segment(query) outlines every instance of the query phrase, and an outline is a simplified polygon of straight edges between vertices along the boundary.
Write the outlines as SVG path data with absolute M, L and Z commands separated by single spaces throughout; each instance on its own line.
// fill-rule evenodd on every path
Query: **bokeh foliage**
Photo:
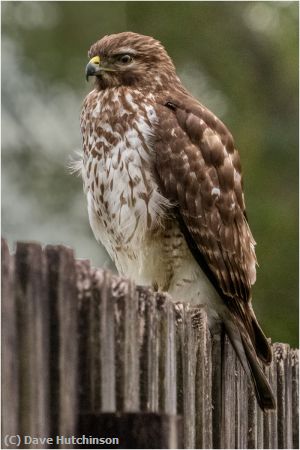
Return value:
M 90 88 L 84 81 L 84 70 L 87 60 L 87 50 L 94 41 L 106 34 L 129 30 L 151 35 L 161 40 L 174 60 L 180 76 L 190 91 L 222 118 L 233 134 L 242 159 L 248 213 L 252 230 L 257 243 L 257 253 L 260 266 L 253 295 L 255 309 L 263 326 L 274 341 L 285 341 L 295 346 L 298 340 L 298 24 L 298 2 L 2 2 L 2 231 L 11 244 L 16 240 L 30 239 L 50 243 L 61 243 L 75 247 L 77 257 L 89 258 L 97 265 L 110 265 L 107 255 L 95 241 L 89 228 L 81 181 L 69 175 L 66 166 L 68 156 L 81 146 L 79 127 L 79 117 L 82 100 Z

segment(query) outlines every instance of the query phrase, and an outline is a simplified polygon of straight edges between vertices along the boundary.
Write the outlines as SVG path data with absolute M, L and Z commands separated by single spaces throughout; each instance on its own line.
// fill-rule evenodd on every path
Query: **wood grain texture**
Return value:
M 284 344 L 274 343 L 274 356 L 276 360 L 277 366 L 277 391 L 278 427 L 278 448 L 290 448 L 292 447 L 287 447 L 289 439 L 288 432 L 290 425 L 288 421 L 289 417 L 289 408 L 287 404 L 288 394 L 288 387 L 286 381 L 287 372 L 288 368 L 288 353 L 289 347 Z
M 195 427 L 196 439 L 195 443 L 196 448 L 212 448 L 212 436 L 213 432 L 212 427 L 212 363 L 210 355 L 211 355 L 211 336 L 208 329 L 207 316 L 203 306 L 194 310 L 192 316 L 192 325 L 195 330 L 197 342 L 196 363 L 195 397 L 196 405 L 196 422 Z
M 297 349 L 293 349 L 292 352 L 292 415 L 293 437 L 293 448 L 299 448 L 299 352 Z
M 156 297 L 152 290 L 149 288 L 138 286 L 137 288 L 137 292 L 139 300 L 139 308 L 138 312 L 139 320 L 140 366 L 140 407 L 142 411 L 154 412 L 159 410 L 159 354 L 160 350 L 159 345 L 159 314 L 156 305 Z
M 263 439 L 264 439 L 263 447 L 272 449 L 274 448 L 278 448 L 277 429 L 277 409 L 273 411 L 269 411 L 266 415 L 265 413 L 263 417 L 264 429 L 264 435 Z M 275 398 L 277 397 L 277 374 L 276 361 L 273 354 L 272 361 L 269 367 L 265 367 L 265 372 L 272 388 Z M 274 354 L 274 350 L 272 346 L 272 348 Z
M 93 372 L 93 350 L 96 345 L 92 336 L 92 328 L 95 315 L 93 314 L 92 295 L 92 288 L 91 269 L 89 261 L 81 260 L 76 262 L 76 282 L 78 306 L 78 384 L 80 388 L 78 394 L 78 407 L 83 413 L 93 411 L 95 407 L 94 402 L 95 390 Z
M 105 271 L 100 270 L 96 270 L 93 275 L 93 296 L 99 319 L 98 326 L 98 333 L 95 337 L 98 342 L 100 361 L 100 374 L 95 374 L 97 383 L 97 379 L 100 375 L 100 390 L 101 395 L 100 410 L 107 412 L 112 412 L 116 411 L 116 372 L 115 349 L 115 312 L 114 303 L 112 300 L 112 285 L 111 274 Z
M 78 364 L 77 303 L 76 274 L 74 255 L 72 250 L 66 247 L 60 246 L 46 246 L 45 253 L 47 262 L 48 278 L 48 298 L 50 314 L 50 344 L 49 348 L 50 354 L 50 400 L 51 422 L 51 430 L 54 435 L 59 434 L 67 436 L 74 434 L 76 422 L 76 418 L 78 403 Z
M 17 330 L 18 346 L 19 351 L 18 362 L 18 376 L 20 416 L 20 430 L 19 434 L 42 437 L 50 435 L 49 398 L 50 393 L 49 384 L 49 342 L 48 338 L 49 328 L 49 300 L 47 296 L 48 288 L 48 283 L 46 275 L 46 266 L 44 254 L 40 245 L 36 243 L 17 243 L 15 261 L 15 283 Z
M 160 396 L 159 407 L 161 411 L 167 414 L 176 414 L 176 393 L 177 387 L 176 364 L 176 339 L 175 314 L 174 305 L 167 294 L 161 293 L 155 293 L 155 299 L 159 314 L 159 347 L 160 351 L 159 362 L 159 374 Z
M 235 358 L 235 365 L 236 363 L 235 372 L 236 380 L 235 391 L 236 398 L 235 413 L 235 448 L 243 449 L 247 449 L 247 441 L 248 419 L 248 383 L 243 370 L 240 362 L 238 358 Z
M 1 414 L 2 436 L 9 435 L 15 435 L 20 431 L 19 420 L 19 392 L 17 388 L 18 384 L 19 351 L 18 345 L 15 296 L 14 271 L 14 259 L 10 256 L 8 247 L 6 242 L 3 238 L 1 241 L 1 291 L 2 295 L 1 320 L 1 337 L 2 347 L 1 370 L 1 388 Z M 6 447 L 5 442 L 2 440 L 2 448 Z
M 222 356 L 222 408 L 223 406 L 222 415 L 222 448 L 234 448 L 235 444 L 235 416 L 236 402 L 237 404 L 235 386 L 237 381 L 236 378 L 236 355 L 226 335 L 223 343 Z
M 196 415 L 195 406 L 195 386 L 196 364 L 196 358 L 197 354 L 195 350 L 196 337 L 192 322 L 192 317 L 193 311 L 189 304 L 185 305 L 181 305 L 182 311 L 182 325 L 180 329 L 182 344 L 182 355 L 181 353 L 183 372 L 183 430 L 184 444 L 185 448 L 195 448 L 195 437 L 196 439 L 195 430 Z
M 110 303 L 110 308 L 114 308 L 115 326 L 115 346 L 116 376 L 117 384 L 116 388 L 117 396 L 117 410 L 129 412 L 139 410 L 139 359 L 138 336 L 138 298 L 134 283 L 130 281 L 116 276 L 112 276 L 110 284 L 111 288 L 109 289 L 110 295 L 108 299 Z M 107 326 L 108 333 L 112 329 Z
M 86 434 L 96 433 L 102 425 L 115 426 L 125 440 L 121 448 L 174 448 L 178 447 L 191 448 L 299 448 L 299 354 L 286 344 L 272 344 L 273 359 L 271 365 L 264 370 L 277 400 L 277 410 L 264 414 L 258 407 L 254 392 L 219 322 L 213 330 L 209 329 L 205 308 L 187 304 L 173 303 L 169 296 L 142 286 L 136 287 L 131 281 L 101 269 L 92 268 L 87 260 L 75 261 L 72 250 L 62 246 L 48 246 L 44 249 L 37 243 L 18 243 L 15 255 L 10 255 L 6 242 L 2 241 L 2 412 L 3 449 L 6 434 L 30 434 L 34 436 L 73 435 L 84 429 Z
M 223 327 L 218 323 L 212 331 L 212 351 L 211 355 L 212 361 L 212 427 L 213 431 L 212 435 L 213 443 L 213 448 L 222 448 L 222 412 L 223 414 L 222 402 L 222 340 L 224 337 L 224 332 Z

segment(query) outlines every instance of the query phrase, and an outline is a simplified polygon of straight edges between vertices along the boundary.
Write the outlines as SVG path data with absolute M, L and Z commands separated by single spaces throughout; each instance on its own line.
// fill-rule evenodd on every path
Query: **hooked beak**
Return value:
M 96 56 L 92 58 L 91 59 L 87 65 L 86 68 L 85 72 L 86 76 L 86 80 L 88 81 L 90 76 L 94 76 L 100 73 L 101 69 L 100 64 L 100 57 L 98 56 Z
M 87 82 L 90 76 L 95 76 L 99 75 L 102 71 L 105 71 L 114 72 L 115 70 L 108 67 L 101 66 L 100 61 L 100 56 L 96 56 L 92 58 L 91 59 L 87 65 L 85 70 L 86 78 Z

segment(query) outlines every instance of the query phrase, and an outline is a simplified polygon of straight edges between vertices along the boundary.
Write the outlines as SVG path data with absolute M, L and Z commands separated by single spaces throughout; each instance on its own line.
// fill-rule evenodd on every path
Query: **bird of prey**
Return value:
M 247 221 L 242 183 L 240 159 L 231 134 L 223 123 L 185 89 L 177 75 L 173 62 L 160 42 L 151 37 L 129 32 L 106 36 L 92 45 L 88 53 L 89 61 L 86 67 L 86 77 L 95 76 L 94 88 L 85 99 L 81 115 L 81 128 L 83 143 L 82 177 L 87 200 L 90 225 L 97 240 L 102 242 L 120 273 L 135 280 L 139 284 L 152 286 L 156 290 L 169 292 L 174 300 L 206 305 L 210 326 L 221 320 L 244 369 L 253 383 L 259 405 L 264 410 L 275 408 L 274 397 L 259 361 L 267 365 L 271 360 L 270 346 L 256 319 L 251 302 L 251 288 L 256 278 L 255 243 Z

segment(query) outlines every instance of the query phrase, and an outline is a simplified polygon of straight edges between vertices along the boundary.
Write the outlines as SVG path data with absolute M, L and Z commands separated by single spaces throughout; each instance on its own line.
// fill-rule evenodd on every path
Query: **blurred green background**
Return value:
M 247 208 L 250 224 L 257 243 L 257 253 L 260 266 L 253 295 L 254 307 L 266 333 L 275 341 L 282 341 L 298 346 L 298 2 L 2 2 L 2 235 L 7 238 L 11 247 L 16 240 L 35 240 L 44 243 L 62 243 L 75 249 L 77 257 L 91 259 L 94 265 L 112 267 L 107 255 L 96 242 L 89 227 L 81 180 L 69 174 L 66 167 L 69 156 L 81 147 L 79 116 L 83 98 L 92 87 L 85 82 L 84 72 L 89 46 L 104 35 L 129 30 L 153 36 L 161 41 L 174 60 L 179 75 L 188 89 L 225 122 L 232 132 L 240 152 L 243 166 Z

